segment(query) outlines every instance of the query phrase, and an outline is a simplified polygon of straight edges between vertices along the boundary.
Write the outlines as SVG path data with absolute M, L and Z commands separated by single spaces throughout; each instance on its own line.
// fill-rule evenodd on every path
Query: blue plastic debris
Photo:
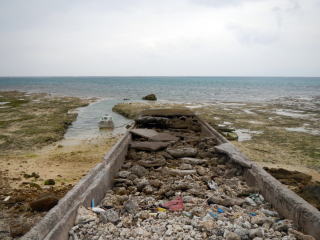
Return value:
M 95 207 L 95 203 L 93 198 L 91 201 L 91 208 L 94 208 Z
M 215 219 L 218 218 L 218 215 L 212 212 L 209 212 L 209 215 L 213 218 Z
M 224 210 L 220 208 L 218 208 L 217 211 L 219 213 L 224 213 Z
M 258 215 L 254 212 L 250 212 L 249 215 L 253 216 L 257 216 Z

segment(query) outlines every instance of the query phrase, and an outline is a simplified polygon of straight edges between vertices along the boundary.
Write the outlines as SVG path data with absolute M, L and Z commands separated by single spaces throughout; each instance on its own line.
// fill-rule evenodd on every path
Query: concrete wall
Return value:
M 113 178 L 120 168 L 125 158 L 128 146 L 132 136 L 127 132 L 125 136 L 112 148 L 101 163 L 91 170 L 89 174 L 82 179 L 64 198 L 60 200 L 57 206 L 50 210 L 44 218 L 21 239 L 24 240 L 59 240 L 68 239 L 68 233 L 74 223 L 78 207 L 81 205 L 90 206 L 91 199 L 95 199 L 96 204 L 100 202 L 104 196 L 106 191 L 111 188 Z M 262 194 L 273 206 L 279 213 L 285 217 L 294 221 L 296 225 L 300 226 L 302 231 L 313 236 L 318 240 L 320 240 L 320 212 L 300 197 L 283 185 L 260 167 L 248 159 L 241 153 L 226 139 L 208 124 L 200 119 L 198 119 L 201 125 L 201 131 L 204 136 L 211 136 L 216 137 L 220 145 L 215 149 L 229 156 L 230 160 L 242 166 L 244 170 L 244 175 L 248 184 L 259 188 Z
M 199 120 L 202 125 L 202 133 L 206 136 L 216 136 L 221 145 L 215 149 L 229 156 L 230 160 L 243 166 L 245 179 L 248 185 L 257 187 L 266 200 L 271 203 L 274 208 L 284 217 L 293 220 L 295 224 L 299 227 L 301 231 L 313 236 L 318 240 L 320 240 L 320 211 L 314 207 L 278 181 L 257 164 L 249 160 L 246 156 L 241 153 L 227 140 L 208 124 L 200 120 Z
M 64 198 L 62 198 L 56 206 L 49 211 L 43 219 L 26 234 L 20 240 L 57 240 L 68 239 L 68 232 L 73 226 L 79 205 L 90 206 L 91 200 L 94 199 L 95 203 L 99 203 L 103 198 L 107 190 L 111 188 L 114 175 L 118 172 L 124 160 L 127 153 L 129 143 L 131 140 L 131 136 L 128 131 L 109 152 L 104 158 L 102 162 L 97 165 L 66 194 Z

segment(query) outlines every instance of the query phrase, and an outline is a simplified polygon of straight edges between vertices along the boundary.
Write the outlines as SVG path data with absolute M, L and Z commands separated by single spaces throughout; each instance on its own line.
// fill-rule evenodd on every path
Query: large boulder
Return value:
M 154 94 L 151 94 L 147 95 L 142 98 L 143 100 L 156 101 L 157 99 L 156 95 Z

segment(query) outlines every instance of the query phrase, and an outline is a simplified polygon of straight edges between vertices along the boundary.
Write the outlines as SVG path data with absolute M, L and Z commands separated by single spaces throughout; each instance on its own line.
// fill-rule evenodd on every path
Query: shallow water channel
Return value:
M 63 144 L 68 144 L 77 143 L 82 140 L 88 140 L 97 138 L 102 137 L 110 137 L 124 133 L 126 129 L 126 125 L 132 122 L 131 120 L 124 117 L 116 113 L 112 112 L 112 107 L 116 104 L 120 102 L 120 100 L 112 99 L 104 99 L 97 102 L 93 103 L 86 107 L 80 108 L 77 111 L 78 115 L 77 119 L 73 123 L 68 129 L 64 137 Z M 101 117 L 106 114 L 112 116 L 114 122 L 115 128 L 113 129 L 99 129 L 98 123 L 99 123 Z

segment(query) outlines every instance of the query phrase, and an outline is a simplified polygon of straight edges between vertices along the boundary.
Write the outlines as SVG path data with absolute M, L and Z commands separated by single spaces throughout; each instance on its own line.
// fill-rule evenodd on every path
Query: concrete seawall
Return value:
M 57 239 L 56 240 L 68 239 L 68 233 L 74 222 L 77 212 L 77 210 L 80 205 L 89 206 L 92 199 L 98 204 L 104 196 L 105 192 L 112 186 L 112 181 L 115 173 L 117 173 L 125 158 L 130 140 L 131 140 L 131 136 L 128 131 L 110 151 L 104 158 L 104 160 L 95 167 L 71 190 L 66 195 L 66 196 L 59 201 L 58 205 L 51 209 L 41 221 L 20 239 L 25 240 Z
M 274 208 L 283 216 L 294 221 L 295 224 L 299 227 L 301 231 L 313 236 L 318 240 L 320 240 L 320 211 L 314 207 L 302 198 L 282 184 L 257 164 L 251 161 L 244 155 L 240 152 L 220 134 L 208 124 L 199 119 L 201 123 L 203 134 L 210 136 L 215 135 L 221 144 L 217 149 L 219 151 L 227 155 L 230 159 L 238 164 L 243 166 L 245 179 L 248 185 L 257 187 L 266 200 L 271 203 Z
M 45 217 L 21 239 L 24 240 L 39 240 L 43 239 L 50 240 L 59 240 L 68 239 L 68 233 L 74 223 L 78 207 L 82 205 L 89 206 L 92 199 L 99 203 L 107 190 L 111 188 L 114 176 L 118 171 L 123 163 L 131 140 L 131 136 L 128 131 L 111 150 L 105 157 L 103 161 L 90 171 L 64 198 L 59 201 L 59 204 L 49 211 Z M 250 185 L 259 188 L 261 193 L 281 215 L 292 220 L 299 226 L 302 231 L 313 236 L 318 240 L 320 240 L 320 212 L 300 197 L 287 188 L 274 178 L 262 168 L 250 160 L 240 152 L 229 142 L 207 123 L 198 118 L 197 119 L 200 123 L 202 135 L 207 136 L 215 137 L 220 145 L 216 147 L 216 150 L 228 156 L 230 160 L 242 166 L 246 182 Z

